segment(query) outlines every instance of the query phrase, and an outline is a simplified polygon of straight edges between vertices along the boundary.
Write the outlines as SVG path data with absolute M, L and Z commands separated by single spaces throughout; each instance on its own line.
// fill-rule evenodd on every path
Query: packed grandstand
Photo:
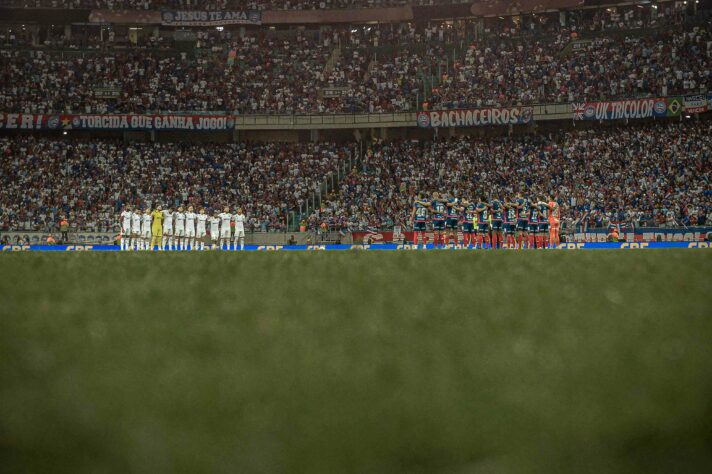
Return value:
M 122 209 L 190 206 L 211 212 L 226 206 L 245 210 L 247 232 L 333 231 L 339 233 L 412 228 L 411 213 L 416 196 L 441 192 L 464 199 L 509 200 L 522 193 L 536 200 L 551 196 L 560 206 L 563 231 L 621 225 L 636 227 L 708 227 L 712 221 L 712 120 L 712 31 L 708 2 L 639 2 L 617 5 L 565 0 L 549 0 L 546 11 L 495 11 L 496 15 L 480 15 L 466 2 L 437 0 L 219 1 L 0 0 L 0 165 L 0 231 L 55 233 L 64 215 L 75 232 L 117 233 Z M 337 10 L 359 8 L 362 21 L 346 21 Z M 267 13 L 279 10 L 299 10 L 286 18 Z M 382 18 L 384 7 L 407 7 Z M 434 5 L 454 16 L 440 19 Z

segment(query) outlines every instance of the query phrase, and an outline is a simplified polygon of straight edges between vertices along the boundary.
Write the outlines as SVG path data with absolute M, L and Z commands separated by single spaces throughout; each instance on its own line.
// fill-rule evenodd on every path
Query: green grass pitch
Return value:
M 0 255 L 0 472 L 145 473 L 595 473 L 705 472 L 712 463 L 712 253 L 704 250 L 597 251 L 535 252 L 275 252 L 164 254 L 124 253 L 21 253 Z

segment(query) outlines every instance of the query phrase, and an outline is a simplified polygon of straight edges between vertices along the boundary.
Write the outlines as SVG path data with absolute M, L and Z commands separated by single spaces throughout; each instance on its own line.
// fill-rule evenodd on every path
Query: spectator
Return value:
M 69 223 L 66 217 L 62 216 L 59 224 L 60 232 L 61 237 L 60 238 L 61 242 L 64 244 L 68 243 L 69 239 L 68 240 Z
M 343 167 L 354 146 L 338 146 L 332 143 L 247 145 L 243 144 L 127 144 L 111 141 L 82 142 L 62 141 L 20 135 L 0 139 L 0 229 L 45 230 L 59 215 L 71 217 L 77 231 L 113 231 L 117 223 L 116 216 L 124 204 L 143 207 L 176 202 L 193 205 L 197 209 L 241 205 L 248 217 L 248 224 L 263 230 L 284 230 L 287 212 L 306 208 L 306 203 L 325 177 Z
M 416 192 L 449 192 L 461 197 L 495 196 L 501 199 L 511 199 L 519 191 L 536 199 L 550 193 L 560 202 L 566 227 L 585 229 L 597 222 L 602 226 L 607 222 L 636 222 L 647 225 L 669 221 L 672 226 L 688 207 L 694 207 L 706 214 L 712 210 L 712 191 L 710 185 L 712 174 L 712 128 L 709 122 L 694 123 L 670 123 L 604 130 L 584 130 L 562 133 L 553 138 L 533 136 L 516 139 L 481 139 L 461 138 L 428 142 L 398 141 L 377 143 L 364 156 L 362 172 L 354 170 L 342 179 L 338 192 L 329 194 L 308 219 L 309 228 L 314 229 L 326 219 L 354 230 L 364 230 L 371 226 L 377 228 L 408 227 L 412 200 Z

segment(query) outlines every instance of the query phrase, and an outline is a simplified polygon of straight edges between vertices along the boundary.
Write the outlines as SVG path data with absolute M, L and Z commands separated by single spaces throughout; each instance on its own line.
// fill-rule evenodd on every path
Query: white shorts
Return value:
M 125 225 L 123 228 L 122 226 L 122 235 L 129 235 L 131 234 L 131 230 L 130 226 L 126 227 Z
M 177 228 L 174 236 L 181 237 L 185 236 L 185 230 L 181 228 Z
M 236 230 L 235 233 L 235 238 L 243 237 L 244 238 L 245 236 L 244 229 L 240 229 L 242 230 Z
M 144 230 L 141 235 L 144 238 L 151 238 L 151 231 L 149 228 L 148 230 Z
M 191 228 L 188 228 L 185 233 L 185 236 L 188 237 L 195 237 L 195 230 Z
M 230 230 L 229 228 L 227 229 L 221 229 L 220 234 L 220 238 L 229 238 L 230 236 Z
M 204 238 L 206 235 L 206 230 L 204 229 L 198 229 L 196 235 L 196 237 L 200 238 Z
M 171 227 L 164 227 L 163 230 L 163 235 L 166 236 L 172 236 L 173 234 L 173 228 Z

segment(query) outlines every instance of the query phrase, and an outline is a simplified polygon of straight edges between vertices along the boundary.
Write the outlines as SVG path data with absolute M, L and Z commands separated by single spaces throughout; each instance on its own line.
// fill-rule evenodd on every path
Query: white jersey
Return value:
M 122 227 L 123 233 L 130 233 L 131 228 L 132 212 L 127 210 L 125 210 L 121 213 L 122 223 Z
M 142 214 L 138 212 L 136 212 L 132 214 L 132 222 L 131 227 L 133 235 L 134 234 L 139 234 L 141 229 L 141 226 Z
M 235 226 L 235 230 L 238 231 L 244 231 L 244 223 L 246 222 L 246 218 L 244 214 L 235 214 L 234 216 Z
M 230 224 L 231 224 L 232 216 L 230 213 L 224 212 L 218 215 L 221 221 L 221 225 L 220 234 L 221 238 L 229 238 L 231 233 Z
M 197 214 L 196 218 L 197 220 L 197 237 L 201 237 L 206 235 L 206 223 L 209 216 L 206 214 Z
M 176 235 L 181 236 L 185 235 L 185 214 L 180 212 L 176 212 L 174 215 L 175 219 L 175 231 Z
M 173 213 L 167 210 L 164 210 L 163 213 L 164 217 L 163 228 L 163 232 L 166 233 L 172 233 L 173 225 Z
M 228 228 L 230 227 L 230 223 L 232 219 L 232 215 L 230 213 L 224 212 L 218 215 L 221 221 L 221 227 L 224 228 Z
M 218 217 L 212 216 L 209 218 L 211 238 L 215 239 L 218 237 L 219 233 L 220 218 Z
M 187 212 L 185 215 L 185 221 L 186 231 L 195 230 L 195 223 L 197 215 L 195 213 L 191 212 Z
M 144 214 L 142 217 L 142 223 L 141 234 L 144 236 L 151 236 L 152 216 L 149 214 Z

